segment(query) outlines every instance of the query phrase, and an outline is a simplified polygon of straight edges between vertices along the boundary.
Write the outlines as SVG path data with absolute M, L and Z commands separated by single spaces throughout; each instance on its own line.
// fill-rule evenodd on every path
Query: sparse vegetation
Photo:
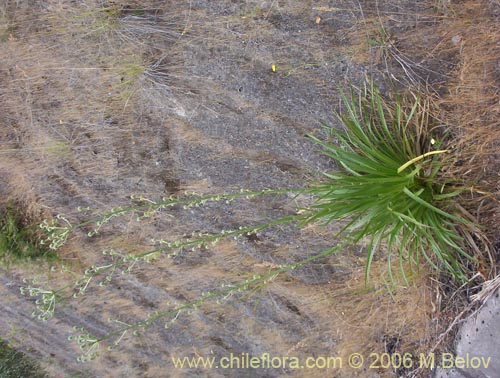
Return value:
M 33 360 L 22 353 L 11 348 L 2 340 L 0 338 L 0 377 L 5 378 L 43 378 L 47 376 L 42 373 L 38 364 Z
M 0 222 L 0 261 L 4 264 L 26 262 L 32 259 L 41 258 L 55 260 L 56 254 L 48 248 L 44 248 L 39 242 L 40 238 L 37 225 L 27 225 L 13 205 L 7 207 L 1 215 Z

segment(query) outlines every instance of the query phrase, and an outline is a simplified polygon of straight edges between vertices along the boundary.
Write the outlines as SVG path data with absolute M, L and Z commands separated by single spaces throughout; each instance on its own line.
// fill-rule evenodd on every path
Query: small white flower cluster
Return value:
M 117 217 L 124 214 L 129 211 L 130 211 L 130 209 L 125 207 L 120 207 L 118 208 L 113 208 L 108 211 L 108 212 L 104 214 L 95 221 L 95 225 L 93 229 L 87 233 L 87 236 L 90 237 L 97 235 L 101 229 L 103 225 L 104 225 L 109 222 L 112 218 Z M 88 223 L 86 222 L 79 226 L 86 224 Z
M 59 214 L 52 220 L 45 220 L 41 223 L 39 227 L 47 233 L 47 238 L 39 243 L 43 245 L 49 244 L 49 248 L 54 251 L 61 247 L 61 246 L 65 244 L 70 232 L 73 228 L 72 224 L 70 223 L 68 219 L 61 214 Z M 62 220 L 67 225 L 60 225 Z
M 76 336 L 69 336 L 68 340 L 72 341 L 76 341 L 80 348 L 84 353 L 78 357 L 78 362 L 87 362 L 95 359 L 98 355 L 100 347 L 100 340 L 85 329 L 85 328 L 73 326 L 73 330 L 80 333 Z
M 30 286 L 20 288 L 21 295 L 28 295 L 31 297 L 38 297 L 35 302 L 37 310 L 32 312 L 32 316 L 38 318 L 39 320 L 46 321 L 53 316 L 56 304 L 57 293 L 51 290 L 47 290 L 39 287 L 35 287 L 30 285 Z
M 107 283 L 111 281 L 114 271 L 116 267 L 115 264 L 108 264 L 99 266 L 94 265 L 87 269 L 82 277 L 74 282 L 73 286 L 76 291 L 73 295 L 74 299 L 85 294 L 90 283 L 92 279 L 106 272 L 111 270 L 111 273 L 107 274 L 102 281 L 99 282 L 99 286 L 103 286 Z

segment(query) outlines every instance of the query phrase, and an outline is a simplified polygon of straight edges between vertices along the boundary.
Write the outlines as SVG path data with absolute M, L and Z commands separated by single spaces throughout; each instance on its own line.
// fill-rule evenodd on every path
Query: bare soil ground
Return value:
M 372 3 L 367 1 L 229 1 L 75 1 L 49 0 L 21 1 L 0 0 L 0 149 L 0 192 L 2 204 L 15 203 L 32 222 L 63 213 L 76 224 L 90 215 L 75 211 L 80 206 L 100 211 L 128 204 L 132 193 L 156 199 L 169 195 L 226 193 L 246 189 L 301 187 L 324 171 L 335 169 L 305 135 L 325 136 L 320 121 L 339 126 L 333 112 L 339 109 L 338 87 L 358 86 L 372 76 L 388 94 L 395 89 L 425 84 L 446 100 L 453 84 L 459 94 L 457 74 L 463 70 L 461 53 L 466 48 L 467 24 L 455 32 L 462 5 L 446 1 L 424 2 L 405 1 Z M 364 283 L 364 256 L 362 248 L 324 259 L 281 277 L 261 290 L 232 298 L 222 304 L 208 303 L 191 315 L 184 315 L 168 330 L 160 323 L 137 337 L 127 335 L 117 348 L 86 364 L 76 362 L 77 346 L 67 341 L 73 326 L 83 326 L 99 336 L 117 327 L 108 317 L 127 323 L 145 319 L 149 313 L 165 308 L 167 303 L 181 303 L 196 299 L 203 293 L 266 271 L 271 265 L 294 262 L 321 251 L 339 241 L 331 240 L 336 225 L 301 229 L 284 225 L 238 241 L 225 241 L 204 251 L 184 251 L 172 259 L 162 258 L 135 268 L 131 274 L 117 277 L 104 288 L 92 287 L 87 295 L 59 306 L 53 319 L 43 323 L 31 317 L 34 302 L 18 293 L 24 277 L 31 277 L 50 287 L 59 287 L 78 277 L 86 267 L 106 260 L 101 251 L 108 246 L 134 253 L 152 248 L 151 237 L 179 240 L 196 232 L 214 232 L 267 221 L 294 212 L 296 205 L 307 202 L 307 198 L 266 196 L 248 200 L 210 204 L 200 209 L 176 208 L 138 223 L 132 215 L 107 224 L 95 238 L 87 238 L 84 230 L 59 251 L 66 272 L 52 272 L 42 263 L 4 270 L 0 277 L 0 335 L 41 360 L 49 376 L 70 377 L 325 377 L 388 377 L 411 373 L 387 369 L 294 370 L 290 369 L 174 369 L 170 357 L 242 354 L 284 356 L 346 356 L 352 352 L 410 352 L 416 354 L 427 351 L 455 313 L 441 306 L 442 289 L 423 270 L 410 286 L 389 288 L 384 260 L 374 262 L 372 283 L 367 288 Z M 498 3 L 484 1 L 485 12 L 498 20 Z M 490 175 L 490 186 L 499 182 Z

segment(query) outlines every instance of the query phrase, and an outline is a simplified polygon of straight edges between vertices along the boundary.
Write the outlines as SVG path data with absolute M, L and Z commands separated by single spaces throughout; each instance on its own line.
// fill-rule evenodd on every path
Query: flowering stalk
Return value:
M 102 253 L 118 260 L 111 263 L 106 263 L 102 265 L 93 265 L 84 272 L 83 276 L 69 284 L 61 287 L 55 290 L 49 290 L 42 288 L 31 286 L 21 288 L 21 293 L 27 295 L 38 298 L 36 302 L 38 310 L 35 314 L 40 320 L 48 320 L 54 313 L 57 299 L 62 298 L 64 293 L 69 289 L 73 291 L 72 297 L 76 298 L 85 294 L 89 288 L 92 281 L 97 281 L 99 286 L 103 286 L 111 281 L 116 271 L 121 271 L 121 274 L 125 274 L 130 273 L 135 266 L 142 262 L 149 262 L 163 255 L 169 258 L 175 257 L 181 248 L 190 247 L 194 249 L 199 249 L 207 245 L 215 246 L 222 238 L 238 238 L 245 235 L 250 235 L 279 224 L 283 224 L 303 221 L 310 215 L 305 213 L 282 217 L 267 223 L 254 226 L 241 227 L 231 230 L 223 230 L 219 233 L 215 234 L 201 234 L 194 238 L 188 240 L 182 241 L 169 242 L 161 239 L 152 241 L 162 244 L 160 247 L 134 255 L 129 253 L 125 254 L 115 250 L 106 250 Z
M 259 274 L 238 284 L 221 284 L 222 290 L 203 293 L 200 297 L 195 300 L 179 305 L 175 305 L 171 308 L 166 310 L 153 312 L 145 319 L 129 324 L 123 322 L 110 319 L 111 320 L 125 325 L 101 337 L 97 337 L 83 328 L 74 328 L 81 333 L 76 336 L 70 336 L 70 340 L 76 341 L 82 351 L 79 361 L 85 362 L 96 358 L 100 350 L 101 343 L 113 341 L 108 348 L 109 351 L 118 345 L 125 336 L 130 333 L 135 335 L 150 328 L 154 323 L 168 318 L 163 327 L 168 328 L 176 322 L 180 315 L 185 313 L 189 315 L 198 309 L 206 302 L 211 300 L 215 300 L 219 303 L 227 300 L 235 294 L 245 292 L 252 288 L 261 287 L 269 283 L 282 273 L 294 270 L 315 260 L 327 257 L 335 253 L 350 244 L 352 240 L 347 240 L 340 244 L 298 262 L 281 266 L 270 270 L 267 274 Z
M 208 202 L 225 201 L 228 203 L 236 199 L 242 198 L 247 199 L 263 195 L 272 194 L 284 194 L 293 193 L 295 194 L 308 193 L 308 188 L 298 188 L 294 189 L 267 189 L 260 191 L 241 190 L 239 193 L 232 193 L 215 195 L 197 196 L 194 192 L 191 197 L 179 198 L 171 197 L 165 197 L 160 201 L 155 201 L 142 196 L 131 196 L 131 200 L 138 200 L 146 203 L 139 205 L 129 206 L 116 208 L 96 217 L 75 225 L 71 224 L 69 220 L 61 214 L 57 215 L 55 220 L 50 221 L 44 220 L 39 227 L 47 232 L 47 238 L 41 244 L 49 244 L 49 249 L 56 250 L 65 244 L 71 232 L 77 229 L 92 225 L 95 226 L 86 234 L 90 237 L 96 235 L 104 224 L 109 222 L 112 218 L 135 212 L 142 212 L 142 215 L 137 217 L 138 221 L 147 218 L 164 209 L 178 205 L 181 205 L 185 209 L 200 207 Z M 79 208 L 80 211 L 89 210 L 88 208 Z M 62 220 L 65 224 L 60 224 Z

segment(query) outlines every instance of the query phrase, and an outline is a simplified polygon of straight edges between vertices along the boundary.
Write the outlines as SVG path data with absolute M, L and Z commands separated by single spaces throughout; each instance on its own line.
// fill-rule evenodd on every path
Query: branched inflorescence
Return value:
M 26 287 L 21 287 L 20 290 L 22 295 L 26 295 L 37 298 L 35 303 L 38 311 L 33 311 L 32 316 L 36 317 L 40 320 L 46 321 L 53 316 L 55 310 L 57 297 L 58 296 L 57 291 L 44 289 L 36 286 L 29 285 Z
M 163 321 L 164 328 L 168 329 L 177 321 L 182 314 L 191 315 L 203 305 L 206 301 L 215 301 L 220 304 L 239 294 L 247 292 L 252 289 L 263 287 L 272 281 L 282 273 L 296 269 L 315 260 L 326 257 L 335 253 L 348 245 L 351 241 L 346 241 L 327 250 L 319 254 L 313 255 L 299 262 L 281 266 L 271 269 L 268 273 L 255 275 L 245 281 L 238 283 L 225 283 L 220 285 L 220 290 L 204 292 L 197 299 L 181 304 L 169 303 L 167 309 L 150 313 L 146 319 L 131 323 L 127 323 L 117 319 L 108 319 L 112 322 L 122 326 L 101 337 L 95 336 L 85 329 L 76 327 L 78 334 L 74 336 L 70 336 L 70 340 L 76 340 L 83 354 L 79 358 L 80 361 L 87 361 L 96 358 L 103 343 L 108 344 L 107 349 L 111 350 L 121 342 L 127 334 L 131 334 L 135 336 L 153 326 L 155 323 Z
M 200 196 L 195 193 L 186 193 L 186 197 L 181 198 L 177 198 L 173 196 L 167 197 L 163 197 L 161 201 L 155 201 L 143 196 L 132 195 L 131 199 L 143 203 L 138 205 L 124 207 L 114 208 L 107 212 L 94 218 L 78 224 L 72 225 L 66 217 L 60 214 L 55 217 L 55 219 L 43 221 L 40 226 L 47 234 L 46 239 L 42 241 L 42 244 L 49 244 L 50 249 L 56 250 L 65 244 L 71 232 L 77 229 L 82 229 L 86 227 L 91 227 L 91 230 L 87 232 L 87 236 L 91 237 L 99 233 L 102 227 L 113 218 L 124 215 L 128 213 L 137 213 L 137 222 L 148 218 L 164 209 L 176 206 L 180 206 L 184 209 L 199 207 L 209 202 L 220 201 L 226 201 L 228 204 L 234 200 L 240 198 L 249 199 L 258 196 L 269 194 L 307 193 L 307 188 L 300 188 L 298 189 L 267 189 L 260 191 L 242 190 L 238 193 L 202 196 Z M 78 211 L 89 210 L 89 208 L 79 208 Z
M 94 281 L 98 286 L 103 286 L 112 281 L 114 275 L 118 272 L 122 275 L 130 273 L 138 264 L 151 262 L 161 256 L 171 258 L 177 256 L 180 250 L 187 248 L 194 250 L 216 245 L 220 240 L 230 238 L 237 239 L 245 235 L 251 235 L 268 228 L 281 224 L 303 221 L 308 216 L 304 214 L 296 214 L 275 219 L 267 223 L 227 230 L 214 234 L 196 233 L 189 240 L 175 241 L 169 241 L 162 239 L 155 239 L 151 241 L 159 246 L 137 254 L 124 252 L 114 249 L 107 249 L 102 252 L 110 261 L 87 268 L 81 277 L 74 281 L 55 290 L 48 290 L 43 288 L 31 286 L 21 288 L 22 294 L 37 298 L 36 303 L 38 311 L 33 314 L 43 321 L 49 319 L 54 313 L 57 301 L 66 297 L 77 298 L 86 294 Z M 108 222 L 113 218 L 128 213 L 139 213 L 136 220 L 140 221 L 170 206 L 180 205 L 185 209 L 201 206 L 210 201 L 225 201 L 229 203 L 235 199 L 240 198 L 248 199 L 258 195 L 290 193 L 290 190 L 265 190 L 260 192 L 248 191 L 243 191 L 239 193 L 213 196 L 195 196 L 180 199 L 171 197 L 165 198 L 159 203 L 143 197 L 134 197 L 132 199 L 142 201 L 141 205 L 113 209 L 101 216 L 74 226 L 63 215 L 55 218 L 63 221 L 64 225 L 59 225 L 55 222 L 44 222 L 41 227 L 49 233 L 47 238 L 53 249 L 60 247 L 65 243 L 71 231 L 87 226 L 93 226 L 92 230 L 86 234 L 90 237 L 96 235 L 104 224 Z M 295 194 L 303 189 L 292 190 Z

